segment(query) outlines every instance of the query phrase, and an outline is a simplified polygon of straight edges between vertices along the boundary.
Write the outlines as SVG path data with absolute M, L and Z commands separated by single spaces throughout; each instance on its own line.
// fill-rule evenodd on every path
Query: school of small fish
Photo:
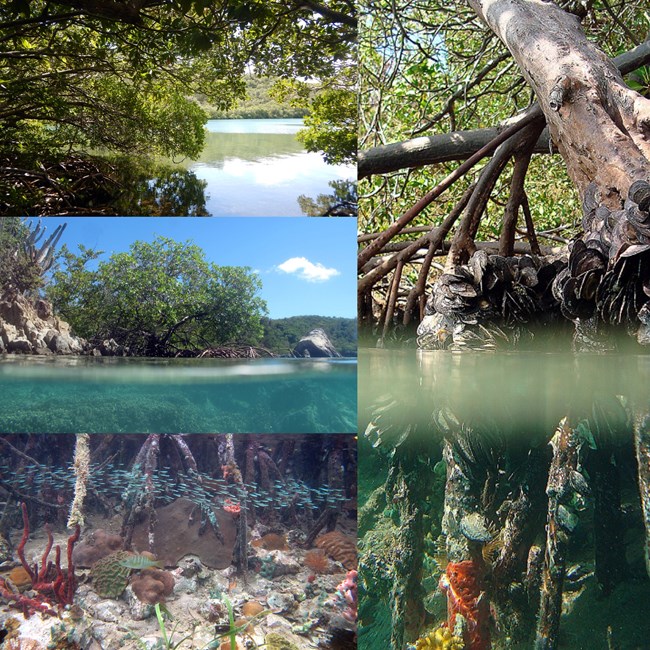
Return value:
M 168 503 L 182 497 L 191 500 L 204 509 L 218 505 L 228 498 L 240 504 L 241 498 L 238 486 L 226 484 L 205 474 L 194 472 L 173 474 L 168 468 L 161 468 L 151 474 L 154 493 L 159 502 Z M 243 509 L 254 507 L 281 510 L 290 507 L 313 509 L 327 505 L 334 506 L 346 500 L 343 490 L 326 486 L 312 487 L 302 481 L 288 479 L 284 481 L 275 480 L 268 491 L 255 484 L 243 484 L 247 491 L 247 503 L 241 505 Z M 46 497 L 48 493 L 70 491 L 71 496 L 74 489 L 75 479 L 72 466 L 55 468 L 29 465 L 19 473 L 5 462 L 0 464 L 0 482 L 13 488 L 18 494 L 40 495 Z M 145 488 L 146 478 L 137 466 L 130 469 L 120 467 L 91 465 L 90 471 L 93 487 L 105 497 L 116 497 L 128 503 L 139 492 Z

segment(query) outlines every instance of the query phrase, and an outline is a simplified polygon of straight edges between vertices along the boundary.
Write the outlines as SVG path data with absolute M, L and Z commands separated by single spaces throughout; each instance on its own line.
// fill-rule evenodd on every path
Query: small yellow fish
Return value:
M 133 554 L 135 555 L 130 556 L 119 562 L 120 565 L 135 570 L 153 567 L 163 568 L 163 563 L 160 561 L 153 560 L 145 555 Z

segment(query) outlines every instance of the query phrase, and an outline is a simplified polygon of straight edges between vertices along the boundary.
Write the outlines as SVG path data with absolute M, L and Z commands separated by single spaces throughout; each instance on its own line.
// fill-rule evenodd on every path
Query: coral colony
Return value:
M 77 585 L 72 557 L 74 546 L 80 536 L 80 526 L 76 525 L 74 533 L 69 537 L 67 545 L 67 568 L 65 572 L 61 567 L 61 550 L 59 545 L 55 547 L 55 562 L 47 560 L 53 545 L 53 538 L 49 525 L 45 526 L 48 537 L 48 541 L 42 556 L 40 569 L 37 562 L 31 567 L 25 559 L 24 549 L 29 537 L 30 531 L 26 505 L 22 503 L 23 526 L 23 534 L 17 550 L 17 554 L 24 569 L 31 579 L 31 588 L 36 594 L 32 598 L 12 591 L 8 583 L 0 577 L 0 595 L 8 601 L 12 607 L 22 610 L 26 618 L 37 611 L 57 616 L 57 612 L 51 607 L 56 604 L 59 609 L 67 605 L 71 605 Z
M 339 602 L 343 604 L 345 608 L 342 613 L 343 617 L 348 621 L 352 623 L 356 623 L 357 617 L 358 602 L 357 593 L 357 580 L 358 572 L 355 570 L 349 570 L 345 578 L 336 588 L 336 592 L 335 596 Z

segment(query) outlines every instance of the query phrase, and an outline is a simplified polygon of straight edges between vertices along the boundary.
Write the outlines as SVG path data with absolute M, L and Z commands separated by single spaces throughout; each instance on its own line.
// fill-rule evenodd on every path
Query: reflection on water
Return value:
M 308 216 L 356 216 L 358 212 L 358 203 L 357 186 L 356 181 L 342 181 L 331 181 L 327 184 L 332 188 L 329 194 L 320 194 L 315 198 L 309 197 L 302 195 L 298 197 L 298 202 L 303 213 Z
M 302 212 L 298 200 L 299 195 L 315 196 L 322 193 L 330 193 L 329 183 L 334 180 L 350 180 L 356 177 L 356 169 L 350 165 L 327 165 L 319 153 L 307 153 L 294 136 L 302 126 L 302 120 L 209 120 L 207 125 L 206 144 L 198 160 L 184 163 L 199 179 L 207 184 L 207 211 L 214 216 L 299 216 Z
M 292 360 L 288 359 L 228 360 L 195 360 L 95 359 L 86 357 L 37 359 L 12 357 L 0 360 L 0 429 L 4 432 L 119 432 L 124 433 L 263 432 L 276 433 L 354 432 L 356 428 L 356 362 L 352 360 Z
M 454 354 L 444 351 L 397 351 L 364 349 L 359 351 L 359 368 L 360 380 L 359 407 L 361 420 L 367 421 L 376 403 L 391 400 L 393 413 L 398 420 L 418 425 L 424 431 L 431 431 L 433 414 L 446 407 L 462 422 L 492 422 L 524 435 L 533 427 L 548 432 L 553 430 L 561 418 L 568 414 L 575 417 L 591 413 L 593 403 L 608 396 L 625 396 L 628 401 L 645 404 L 650 403 L 650 356 L 636 355 L 513 352 L 496 354 L 473 352 Z

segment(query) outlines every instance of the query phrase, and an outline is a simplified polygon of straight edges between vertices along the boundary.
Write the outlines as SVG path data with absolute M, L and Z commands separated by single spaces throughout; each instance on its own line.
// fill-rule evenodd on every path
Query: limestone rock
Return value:
M 53 316 L 51 304 L 45 300 L 39 299 L 35 301 L 19 294 L 6 294 L 0 298 L 0 352 L 47 355 L 54 353 L 59 354 L 83 354 L 88 346 L 86 341 L 71 334 L 69 324 Z
M 7 345 L 7 351 L 12 353 L 31 354 L 33 350 L 31 343 L 26 339 L 21 337 L 9 341 Z
M 102 356 L 127 356 L 129 351 L 125 346 L 118 344 L 113 338 L 103 340 L 96 348 Z
M 293 356 L 298 357 L 313 357 L 317 358 L 330 357 L 339 357 L 341 356 L 332 344 L 324 330 L 318 328 L 311 331 L 298 342 L 293 351 Z

